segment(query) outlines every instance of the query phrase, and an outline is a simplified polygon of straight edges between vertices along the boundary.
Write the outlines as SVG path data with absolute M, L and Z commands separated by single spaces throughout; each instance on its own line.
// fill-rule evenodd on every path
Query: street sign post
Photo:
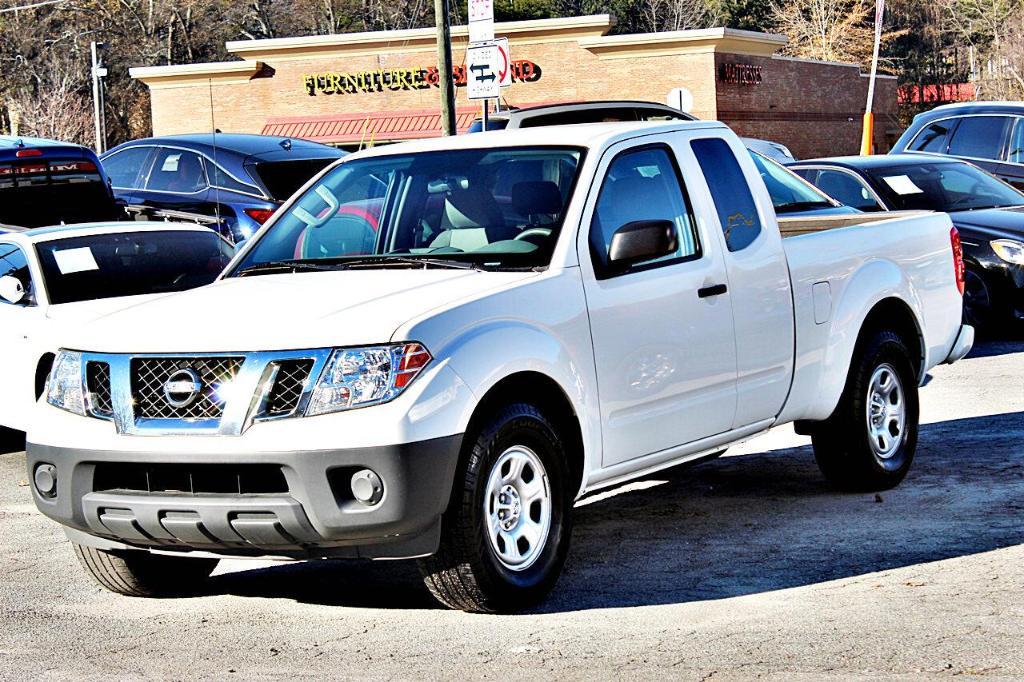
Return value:
M 497 49 L 497 58 L 496 69 L 499 77 L 500 87 L 505 88 L 512 85 L 512 76 L 510 48 L 508 38 L 500 38 L 494 41 Z
M 467 95 L 469 99 L 474 100 L 496 98 L 500 97 L 501 79 L 499 68 L 500 55 L 498 46 L 494 43 L 483 43 L 470 46 L 467 50 Z
M 469 0 L 468 9 L 469 43 L 476 43 L 494 40 L 494 17 L 493 0 Z

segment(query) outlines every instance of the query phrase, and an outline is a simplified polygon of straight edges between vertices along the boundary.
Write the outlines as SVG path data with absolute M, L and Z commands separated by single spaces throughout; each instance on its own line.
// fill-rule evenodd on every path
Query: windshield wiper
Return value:
M 291 261 L 286 260 L 284 261 L 270 261 L 249 266 L 242 269 L 233 274 L 233 276 L 243 276 L 261 274 L 268 274 L 276 272 L 319 271 L 325 271 L 335 269 L 334 266 L 315 263 L 308 261 L 295 260 Z
M 784 213 L 808 209 L 818 207 L 833 207 L 832 203 L 822 200 L 818 201 L 800 201 L 785 203 L 775 206 L 776 213 Z
M 485 266 L 473 261 L 463 261 L 452 259 L 425 258 L 397 256 L 383 256 L 377 257 L 357 258 L 333 261 L 333 267 L 339 268 L 369 266 L 386 266 L 394 264 L 401 265 L 420 265 L 424 268 L 435 267 L 468 270 L 486 271 Z

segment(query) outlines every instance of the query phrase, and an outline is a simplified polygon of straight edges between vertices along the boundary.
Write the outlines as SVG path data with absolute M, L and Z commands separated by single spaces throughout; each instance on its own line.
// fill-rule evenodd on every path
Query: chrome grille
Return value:
M 131 359 L 131 388 L 136 418 L 149 419 L 173 419 L 196 420 L 219 419 L 223 412 L 225 399 L 217 393 L 219 387 L 234 379 L 243 363 L 242 357 L 186 357 L 148 358 Z M 184 369 L 190 369 L 198 375 L 202 386 L 200 393 L 195 401 L 185 407 L 176 407 L 170 403 L 164 393 L 164 387 L 174 373 Z
M 268 395 L 264 415 L 268 417 L 276 417 L 289 416 L 297 410 L 314 362 L 312 359 L 300 359 L 277 362 L 278 369 L 274 383 Z
M 88 362 L 86 366 L 86 386 L 88 393 L 88 405 L 90 413 L 98 417 L 109 418 L 113 415 L 113 410 L 111 393 L 110 370 L 109 364 L 105 362 Z

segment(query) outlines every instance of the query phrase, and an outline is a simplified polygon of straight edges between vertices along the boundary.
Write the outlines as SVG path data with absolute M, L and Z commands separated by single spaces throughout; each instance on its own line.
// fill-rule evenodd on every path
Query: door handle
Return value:
M 698 291 L 698 297 L 702 299 L 712 297 L 723 295 L 727 293 L 727 284 L 718 284 L 701 288 Z

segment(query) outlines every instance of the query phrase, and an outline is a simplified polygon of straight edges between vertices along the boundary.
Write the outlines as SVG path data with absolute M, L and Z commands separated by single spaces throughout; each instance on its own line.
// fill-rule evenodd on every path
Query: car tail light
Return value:
M 45 174 L 48 172 L 49 168 L 47 164 L 43 163 L 44 164 L 24 165 L 15 167 L 15 174 L 20 175 L 28 175 Z
M 272 209 L 249 208 L 244 209 L 244 213 L 260 225 L 264 224 L 273 214 L 274 212 Z
M 961 295 L 963 295 L 965 290 L 965 269 L 961 239 L 957 229 L 953 227 L 950 232 L 950 237 L 954 261 L 954 269 L 957 286 Z
M 21 149 L 15 153 L 16 158 L 20 158 L 35 157 L 42 156 L 42 150 L 38 149 Z

